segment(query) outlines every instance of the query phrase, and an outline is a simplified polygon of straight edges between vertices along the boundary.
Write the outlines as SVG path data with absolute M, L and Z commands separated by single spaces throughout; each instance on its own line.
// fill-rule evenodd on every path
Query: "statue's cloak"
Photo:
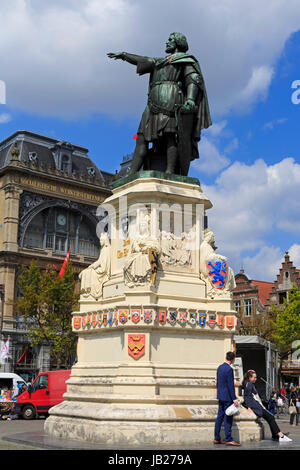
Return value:
M 197 112 L 191 115 L 182 115 L 181 124 L 181 137 L 179 136 L 183 144 L 182 149 L 186 147 L 187 141 L 190 141 L 189 149 L 182 156 L 182 160 L 186 159 L 189 161 L 199 158 L 198 147 L 198 143 L 201 137 L 201 130 L 208 127 L 212 124 L 211 120 L 207 94 L 204 80 L 200 66 L 197 60 L 194 56 L 181 52 L 162 58 L 155 58 L 145 57 L 137 64 L 137 72 L 140 76 L 146 73 L 150 73 L 149 89 L 151 88 L 154 69 L 159 69 L 167 66 L 171 64 L 176 65 L 189 66 L 193 67 L 195 73 L 193 82 L 198 86 L 199 90 L 198 96 L 196 102 L 197 108 Z M 146 124 L 149 120 L 151 112 L 147 104 L 141 121 L 138 133 L 143 133 Z M 178 128 L 179 121 L 178 116 L 176 116 L 176 124 Z M 167 115 L 166 119 L 171 120 Z M 188 134 L 185 129 L 189 129 Z M 145 134 L 146 139 L 148 140 Z

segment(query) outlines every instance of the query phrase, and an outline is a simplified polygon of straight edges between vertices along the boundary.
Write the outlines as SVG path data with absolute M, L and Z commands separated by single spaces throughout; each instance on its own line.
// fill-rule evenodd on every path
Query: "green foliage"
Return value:
M 70 262 L 68 262 L 66 271 L 62 279 L 58 275 L 56 271 L 52 270 L 41 270 L 38 266 L 33 263 L 28 267 L 23 266 L 21 275 L 19 278 L 19 285 L 21 289 L 22 295 L 16 302 L 15 306 L 16 312 L 24 316 L 32 326 L 29 329 L 28 336 L 32 346 L 36 346 L 44 342 L 50 346 L 51 355 L 58 367 L 69 363 L 71 355 L 75 353 L 77 336 L 72 332 L 71 321 L 71 314 L 78 306 L 79 295 L 75 291 L 75 278 L 74 271 Z
M 277 307 L 276 328 L 277 332 L 274 334 L 274 338 L 278 340 L 282 345 L 289 345 L 295 341 L 300 339 L 300 292 L 294 284 L 293 290 L 289 292 L 289 297 L 288 301 L 285 300 L 284 304 L 282 309 Z

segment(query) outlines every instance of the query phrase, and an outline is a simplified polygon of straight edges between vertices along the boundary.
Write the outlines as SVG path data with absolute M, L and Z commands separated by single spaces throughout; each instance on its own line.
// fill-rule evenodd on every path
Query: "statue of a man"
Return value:
M 178 33 L 171 33 L 166 44 L 166 51 L 168 55 L 164 58 L 153 58 L 136 55 L 124 52 L 107 54 L 110 58 L 121 59 L 137 66 L 137 72 L 140 76 L 146 73 L 150 73 L 148 100 L 137 133 L 136 146 L 129 175 L 134 174 L 142 168 L 164 171 L 168 174 L 176 174 L 187 175 L 191 161 L 199 157 L 198 148 L 202 128 L 208 128 L 211 124 L 210 114 L 205 85 L 199 64 L 195 57 L 187 53 L 188 45 L 185 35 Z M 162 163 L 158 158 L 166 154 L 166 165 Z M 153 145 L 151 151 L 149 148 L 150 141 Z

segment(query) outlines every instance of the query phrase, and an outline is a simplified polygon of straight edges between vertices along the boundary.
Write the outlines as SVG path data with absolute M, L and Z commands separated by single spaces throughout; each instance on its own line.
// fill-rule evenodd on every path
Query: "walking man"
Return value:
M 241 444 L 233 440 L 231 433 L 233 418 L 233 416 L 227 416 L 225 411 L 233 402 L 235 406 L 238 406 L 238 401 L 235 392 L 235 385 L 240 385 L 234 382 L 234 376 L 233 369 L 231 366 L 235 360 L 235 354 L 229 351 L 226 355 L 226 359 L 224 363 L 217 368 L 217 398 L 219 402 L 218 414 L 215 423 L 215 429 L 214 444 L 224 444 L 234 446 L 240 446 Z M 225 435 L 225 442 L 220 439 L 220 432 L 223 421 L 224 421 Z

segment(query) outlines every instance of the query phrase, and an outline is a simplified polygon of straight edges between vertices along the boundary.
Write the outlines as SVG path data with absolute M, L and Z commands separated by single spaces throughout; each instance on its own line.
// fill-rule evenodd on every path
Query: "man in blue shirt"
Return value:
M 229 351 L 226 355 L 226 359 L 224 363 L 217 368 L 217 398 L 219 402 L 218 414 L 215 423 L 215 429 L 214 444 L 223 444 L 235 446 L 240 446 L 241 444 L 233 440 L 231 433 L 232 424 L 233 420 L 233 416 L 227 416 L 225 411 L 233 402 L 235 406 L 238 406 L 238 401 L 235 392 L 235 386 L 240 384 L 234 382 L 234 376 L 233 369 L 231 366 L 235 360 L 235 354 Z M 220 439 L 220 432 L 223 421 L 224 421 L 225 435 L 225 442 Z

